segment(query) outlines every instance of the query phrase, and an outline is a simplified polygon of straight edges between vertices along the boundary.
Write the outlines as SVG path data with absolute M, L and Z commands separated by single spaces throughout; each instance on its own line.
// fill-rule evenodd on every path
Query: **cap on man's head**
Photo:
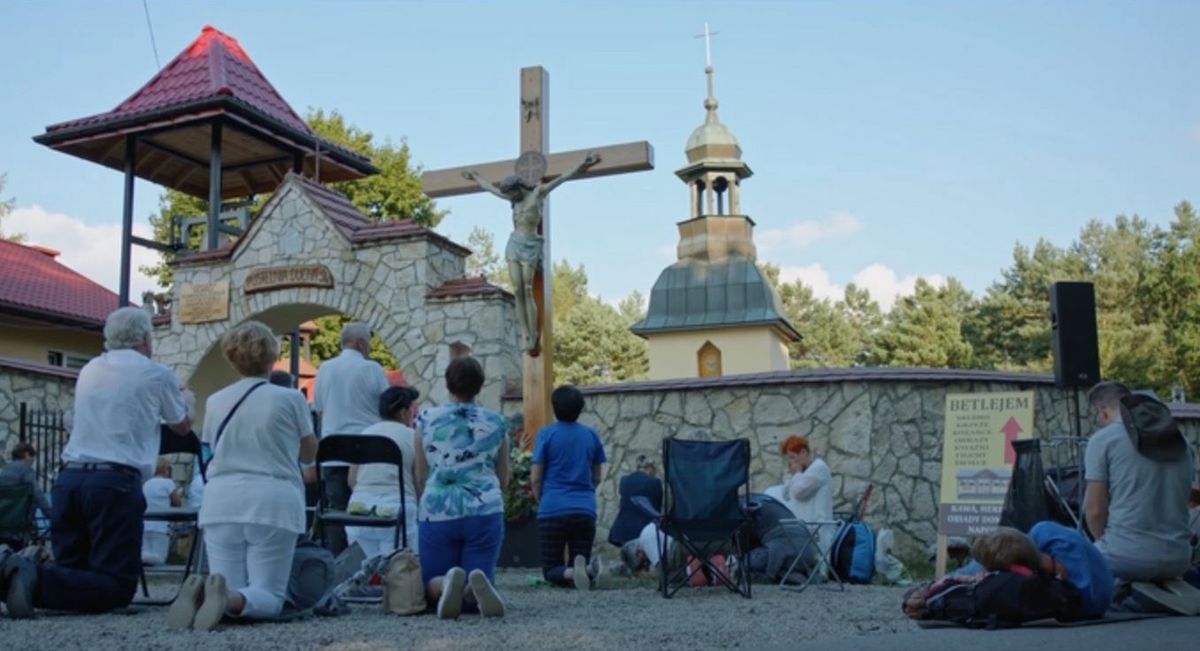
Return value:
M 1155 397 L 1141 393 L 1135 393 L 1121 399 L 1121 416 L 1130 438 L 1140 455 L 1156 461 L 1176 461 L 1187 453 L 1187 445 L 1177 423 L 1171 414 L 1169 407 Z

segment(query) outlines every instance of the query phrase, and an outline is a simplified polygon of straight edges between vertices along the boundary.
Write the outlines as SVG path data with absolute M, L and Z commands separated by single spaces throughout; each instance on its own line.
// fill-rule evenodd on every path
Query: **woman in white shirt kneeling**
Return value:
M 268 384 L 266 379 L 279 354 L 278 341 L 273 332 L 261 322 L 249 321 L 227 332 L 221 341 L 222 353 L 242 378 L 208 398 L 202 440 L 212 448 L 213 456 L 207 471 L 208 482 L 198 520 L 203 532 L 211 573 L 203 582 L 188 579 L 168 614 L 168 625 L 173 628 L 212 629 L 225 617 L 267 619 L 281 614 L 297 538 L 305 529 L 304 495 L 300 466 L 312 467 L 318 449 L 304 396 L 294 390 Z
M 361 433 L 365 436 L 382 436 L 393 440 L 400 449 L 403 459 L 402 477 L 404 490 L 405 529 L 409 549 L 417 549 L 417 501 L 413 478 L 413 464 L 415 452 L 415 432 L 411 427 L 419 391 L 409 387 L 390 387 L 379 396 L 379 411 L 382 421 L 369 427 Z M 348 504 L 348 512 L 352 514 L 394 517 L 401 505 L 399 487 L 398 468 L 393 464 L 375 463 L 350 467 L 348 482 L 353 491 Z M 352 544 L 357 542 L 368 558 L 389 554 L 396 548 L 396 528 L 348 527 L 346 531 L 348 541 Z

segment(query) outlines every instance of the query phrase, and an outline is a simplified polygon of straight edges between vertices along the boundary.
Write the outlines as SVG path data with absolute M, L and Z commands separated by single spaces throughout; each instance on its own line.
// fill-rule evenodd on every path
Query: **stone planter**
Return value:
M 508 568 L 533 568 L 541 566 L 538 526 L 537 518 L 532 517 L 506 523 L 505 537 L 502 546 L 498 566 Z

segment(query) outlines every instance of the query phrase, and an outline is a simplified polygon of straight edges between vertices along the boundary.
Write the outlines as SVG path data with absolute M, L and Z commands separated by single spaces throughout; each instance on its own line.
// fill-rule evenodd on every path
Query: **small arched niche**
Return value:
M 722 367 L 721 350 L 710 341 L 706 341 L 699 349 L 697 354 L 698 362 L 698 373 L 699 377 L 718 377 L 722 375 Z

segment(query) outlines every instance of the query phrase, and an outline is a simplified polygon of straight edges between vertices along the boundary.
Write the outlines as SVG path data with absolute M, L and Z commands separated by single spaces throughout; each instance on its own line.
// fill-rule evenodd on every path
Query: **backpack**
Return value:
M 422 613 L 427 607 L 420 563 L 416 554 L 411 549 L 403 549 L 396 552 L 389 558 L 384 576 L 384 588 L 383 607 L 385 611 L 401 615 L 410 615 Z
M 338 609 L 337 605 L 328 603 L 335 587 L 335 561 L 331 552 L 309 540 L 300 540 L 296 546 L 288 582 L 284 610 L 295 612 L 317 611 L 322 614 L 337 614 Z
M 834 539 L 830 556 L 831 564 L 843 581 L 850 583 L 867 584 L 871 583 L 875 569 L 875 536 L 867 524 L 859 520 L 851 520 L 843 525 Z
M 994 572 L 974 583 L 953 583 L 926 599 L 926 614 L 921 618 L 953 622 L 971 628 L 991 628 L 1010 627 L 1037 620 L 1054 619 L 1061 621 L 1075 621 L 1083 618 L 1081 593 L 1076 587 L 1055 577 L 1040 574 L 1024 575 L 1011 572 Z

